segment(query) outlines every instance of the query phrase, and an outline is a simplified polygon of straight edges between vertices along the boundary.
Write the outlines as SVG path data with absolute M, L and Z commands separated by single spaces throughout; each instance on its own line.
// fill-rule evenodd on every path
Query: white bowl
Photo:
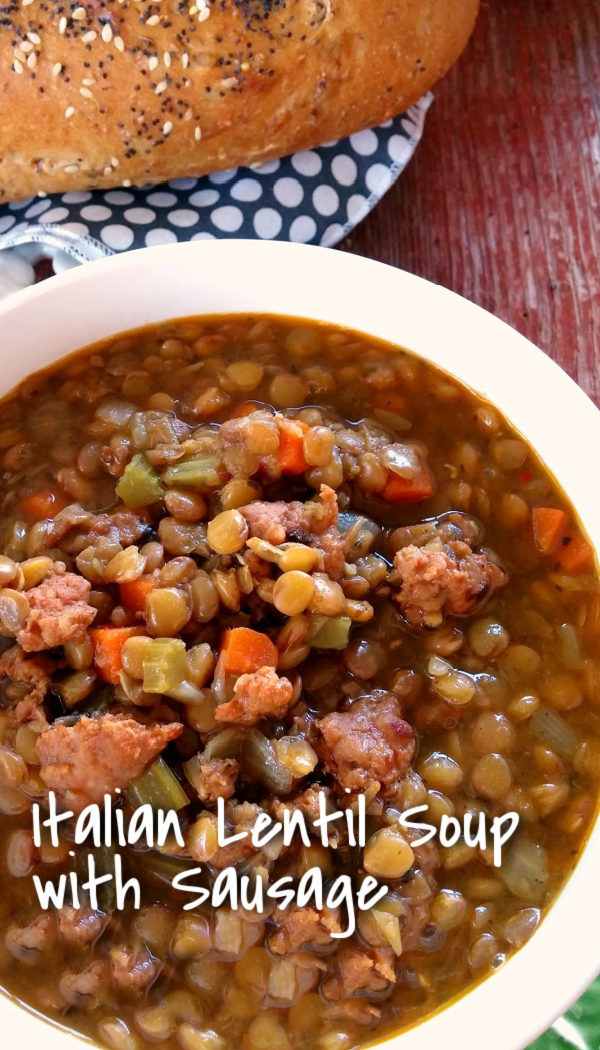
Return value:
M 221 240 L 160 247 L 132 252 L 87 265 L 15 295 L 0 306 L 1 395 L 27 375 L 81 347 L 141 325 L 194 314 L 228 312 L 264 312 L 316 319 L 356 329 L 409 349 L 442 368 L 494 403 L 539 453 L 576 508 L 598 554 L 600 550 L 600 486 L 590 482 L 590 460 L 600 446 L 600 413 L 567 375 L 545 355 L 508 326 L 457 295 L 404 272 L 348 254 L 288 243 Z M 532 939 L 502 969 L 464 997 L 412 1029 L 379 1045 L 391 1050 L 433 1050 L 439 1046 L 475 1050 L 521 1050 L 568 1008 L 600 971 L 600 954 L 593 920 L 600 866 L 600 826 L 598 822 L 572 877 Z M 4 1044 L 33 1050 L 42 1043 L 47 1050 L 82 1050 L 80 1038 L 50 1027 L 0 996 L 0 1025 Z

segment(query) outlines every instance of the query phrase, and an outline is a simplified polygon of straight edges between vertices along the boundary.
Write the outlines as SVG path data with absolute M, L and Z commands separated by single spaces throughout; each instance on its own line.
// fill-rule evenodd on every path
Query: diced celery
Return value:
M 293 778 L 291 772 L 278 761 L 273 745 L 260 731 L 253 727 L 246 731 L 242 747 L 242 768 L 245 774 L 252 779 L 256 780 L 268 790 L 276 794 L 287 794 L 291 791 L 293 784 Z
M 159 477 L 144 454 L 139 452 L 132 459 L 126 468 L 116 487 L 116 495 L 129 507 L 143 507 L 163 499 L 164 490 Z
M 140 865 L 144 873 L 159 883 L 163 883 L 170 887 L 176 876 L 194 868 L 198 870 L 197 862 L 181 857 L 161 854 L 157 850 L 141 855 Z M 206 869 L 203 867 L 203 872 L 194 878 L 196 884 L 199 878 L 204 883 Z
M 241 727 L 233 726 L 227 728 L 216 734 L 209 740 L 201 757 L 205 759 L 228 758 L 238 758 L 240 753 L 245 734 L 245 730 Z
M 126 795 L 129 802 L 135 809 L 147 803 L 155 810 L 179 810 L 189 804 L 189 799 L 178 780 L 163 758 L 159 756 L 143 774 L 129 785 Z
M 189 670 L 185 644 L 181 639 L 169 638 L 156 638 L 151 641 L 147 648 L 143 663 L 144 676 L 143 681 L 143 688 L 146 693 L 165 693 L 177 687 L 188 676 Z
M 221 483 L 221 478 L 218 472 L 219 461 L 217 457 L 213 455 L 197 456 L 185 461 L 174 463 L 165 470 L 162 475 L 162 481 L 168 486 L 188 486 L 201 489 L 209 488 L 217 488 Z
M 326 616 L 319 614 L 312 614 L 310 618 L 310 625 L 307 640 L 310 645 L 316 648 L 342 650 L 348 646 L 349 634 L 352 623 L 351 618 L 345 615 L 333 616 Z

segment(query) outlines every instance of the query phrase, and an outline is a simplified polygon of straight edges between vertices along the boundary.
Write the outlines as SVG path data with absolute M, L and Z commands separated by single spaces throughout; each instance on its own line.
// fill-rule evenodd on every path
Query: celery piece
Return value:
M 144 853 L 141 858 L 141 868 L 144 874 L 156 882 L 168 885 L 171 889 L 174 878 L 184 872 L 195 869 L 196 873 L 194 880 L 195 885 L 199 881 L 204 885 L 208 875 L 206 866 L 203 866 L 202 874 L 198 875 L 198 865 L 196 861 L 181 857 L 163 854 L 153 851 L 148 853 Z
M 143 663 L 143 688 L 146 693 L 165 693 L 177 687 L 188 676 L 189 670 L 185 644 L 181 639 L 171 638 L 156 638 L 151 641 L 147 648 Z
M 327 616 L 319 614 L 312 614 L 310 618 L 310 626 L 307 640 L 310 645 L 316 648 L 341 650 L 348 646 L 349 634 L 352 623 L 351 618 L 345 615 L 333 616 Z
M 127 789 L 126 796 L 132 807 L 137 808 L 145 804 L 150 804 L 153 810 L 179 810 L 189 804 L 189 799 L 178 780 L 162 757 L 159 756 L 142 775 L 132 782 Z
M 218 472 L 219 460 L 215 455 L 197 456 L 185 461 L 174 463 L 165 470 L 162 475 L 162 481 L 168 486 L 187 486 L 202 489 L 218 488 L 221 483 L 221 478 Z
M 116 495 L 129 507 L 142 507 L 156 502 L 162 499 L 164 495 L 164 490 L 159 477 L 144 454 L 139 452 L 132 459 L 126 468 L 116 487 Z

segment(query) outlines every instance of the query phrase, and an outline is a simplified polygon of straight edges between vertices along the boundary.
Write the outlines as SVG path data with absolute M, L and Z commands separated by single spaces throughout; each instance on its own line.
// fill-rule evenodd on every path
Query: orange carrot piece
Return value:
M 238 675 L 255 672 L 262 667 L 277 667 L 279 654 L 276 646 L 266 635 L 245 627 L 238 627 L 227 631 L 222 635 L 221 644 L 221 652 L 224 656 L 223 668 L 226 675 Z
M 298 420 L 286 420 L 280 434 L 280 443 L 277 455 L 279 465 L 283 474 L 296 475 L 302 473 L 308 469 L 308 464 L 304 456 L 303 441 L 304 434 L 309 430 L 308 425 Z
M 390 390 L 382 390 L 377 392 L 375 399 L 375 406 L 379 409 L 395 413 L 401 415 L 405 412 L 407 405 L 405 396 L 398 391 Z
M 539 552 L 543 555 L 552 554 L 557 548 L 563 536 L 567 526 L 567 514 L 561 509 L 550 507 L 539 506 L 534 508 L 532 513 L 534 541 Z
M 386 485 L 381 495 L 384 500 L 393 503 L 411 503 L 426 500 L 432 496 L 435 490 L 434 479 L 428 468 L 424 467 L 420 474 L 412 479 L 404 478 L 390 471 Z
M 258 402 L 252 401 L 246 401 L 236 407 L 232 414 L 232 418 L 242 418 L 247 416 L 258 410 L 261 406 Z
M 145 629 L 141 627 L 116 627 L 102 626 L 89 631 L 94 648 L 94 660 L 96 668 L 102 679 L 111 684 L 119 684 L 119 673 L 122 669 L 121 654 L 123 646 L 128 638 L 138 635 L 145 634 Z
M 69 499 L 59 490 L 49 488 L 40 490 L 23 499 L 20 504 L 20 512 L 31 521 L 37 521 L 47 519 L 52 519 L 70 503 Z
M 594 556 L 593 549 L 588 541 L 580 533 L 573 535 L 569 542 L 561 547 L 559 555 L 559 563 L 561 567 L 565 572 L 574 574 L 580 573 L 592 567 Z
M 155 580 L 153 576 L 149 575 L 142 575 L 137 580 L 121 584 L 119 586 L 121 604 L 127 609 L 134 612 L 143 612 L 145 608 L 145 602 L 147 597 L 155 586 Z

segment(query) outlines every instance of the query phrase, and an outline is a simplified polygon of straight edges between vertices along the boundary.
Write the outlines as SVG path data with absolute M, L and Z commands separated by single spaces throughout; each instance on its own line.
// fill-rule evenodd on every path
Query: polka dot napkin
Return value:
M 428 95 L 406 113 L 374 129 L 364 130 L 348 138 L 254 168 L 228 170 L 200 178 L 179 179 L 160 186 L 88 192 L 69 192 L 0 206 L 0 249 L 18 248 L 19 258 L 29 264 L 44 254 L 55 258 L 55 269 L 133 248 L 206 238 L 233 237 L 287 240 L 333 246 L 371 211 L 410 160 L 419 142 L 432 96 Z M 9 258 L 0 256 L 0 297 L 10 276 Z M 21 266 L 16 286 L 23 287 L 26 276 Z

